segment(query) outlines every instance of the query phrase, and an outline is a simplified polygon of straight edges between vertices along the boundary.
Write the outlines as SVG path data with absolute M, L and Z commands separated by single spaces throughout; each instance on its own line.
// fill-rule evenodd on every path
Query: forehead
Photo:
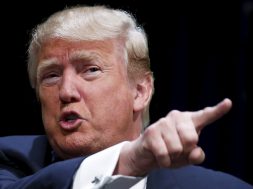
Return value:
M 50 55 L 50 53 L 56 54 L 58 53 L 62 53 L 62 51 L 66 51 L 70 52 L 78 50 L 97 51 L 101 51 L 105 53 L 113 53 L 114 49 L 116 45 L 116 40 L 93 41 L 69 41 L 61 39 L 49 39 L 42 44 L 40 51 L 40 55 L 43 55 L 43 53 L 47 53 L 47 55 Z
M 59 56 L 59 57 L 64 56 L 71 56 L 80 52 L 93 52 L 99 54 L 100 54 L 105 58 L 108 56 L 113 55 L 117 55 L 118 50 L 117 49 L 116 51 L 117 47 L 121 46 L 117 40 L 107 39 L 109 40 L 99 41 L 69 41 L 61 39 L 50 39 L 43 43 L 41 47 L 39 55 L 39 59 L 46 59 Z

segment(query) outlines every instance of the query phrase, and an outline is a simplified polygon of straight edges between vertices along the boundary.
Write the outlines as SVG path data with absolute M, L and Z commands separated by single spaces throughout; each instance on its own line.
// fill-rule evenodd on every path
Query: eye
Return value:
M 60 74 L 56 72 L 50 72 L 48 73 L 44 73 L 39 79 L 40 84 L 49 86 L 52 85 L 56 84 L 59 80 L 60 78 Z
M 83 79 L 84 78 L 86 80 L 92 80 L 97 78 L 100 74 L 102 72 L 100 67 L 96 66 L 89 66 L 84 69 L 83 70 L 81 73 Z
M 91 67 L 89 68 L 88 68 L 87 72 L 93 73 L 99 71 L 99 68 L 97 67 Z

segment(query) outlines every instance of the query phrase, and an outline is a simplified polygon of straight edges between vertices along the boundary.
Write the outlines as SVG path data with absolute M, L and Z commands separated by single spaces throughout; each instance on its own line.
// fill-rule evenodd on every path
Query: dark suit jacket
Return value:
M 74 158 L 70 160 L 57 161 L 51 149 L 45 136 L 9 136 L 9 137 L 0 137 L 0 189 L 70 189 L 73 181 L 73 176 L 80 164 L 84 159 L 84 157 L 80 158 Z M 229 188 L 238 189 L 253 189 L 253 187 L 239 179 L 227 174 L 206 169 L 196 166 L 189 166 L 179 169 L 161 169 L 151 172 L 148 177 L 147 185 L 147 189 L 187 189 L 185 188 L 198 189 L 202 188 L 205 189 L 231 189 Z

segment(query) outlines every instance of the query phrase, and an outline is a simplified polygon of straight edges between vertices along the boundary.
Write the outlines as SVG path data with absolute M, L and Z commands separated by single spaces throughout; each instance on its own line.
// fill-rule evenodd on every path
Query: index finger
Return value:
M 225 99 L 216 105 L 211 107 L 207 107 L 201 110 L 192 113 L 192 120 L 195 126 L 197 131 L 199 131 L 205 126 L 215 121 L 220 118 L 230 110 L 232 106 L 232 101 L 229 99 L 227 98 Z

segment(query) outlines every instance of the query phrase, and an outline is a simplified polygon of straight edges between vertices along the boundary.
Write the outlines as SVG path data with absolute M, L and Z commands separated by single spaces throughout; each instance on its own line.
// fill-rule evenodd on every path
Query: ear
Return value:
M 136 82 L 136 87 L 134 99 L 134 110 L 135 112 L 143 110 L 147 107 L 151 99 L 153 91 L 153 80 L 152 73 L 148 73 L 142 78 L 138 78 Z

